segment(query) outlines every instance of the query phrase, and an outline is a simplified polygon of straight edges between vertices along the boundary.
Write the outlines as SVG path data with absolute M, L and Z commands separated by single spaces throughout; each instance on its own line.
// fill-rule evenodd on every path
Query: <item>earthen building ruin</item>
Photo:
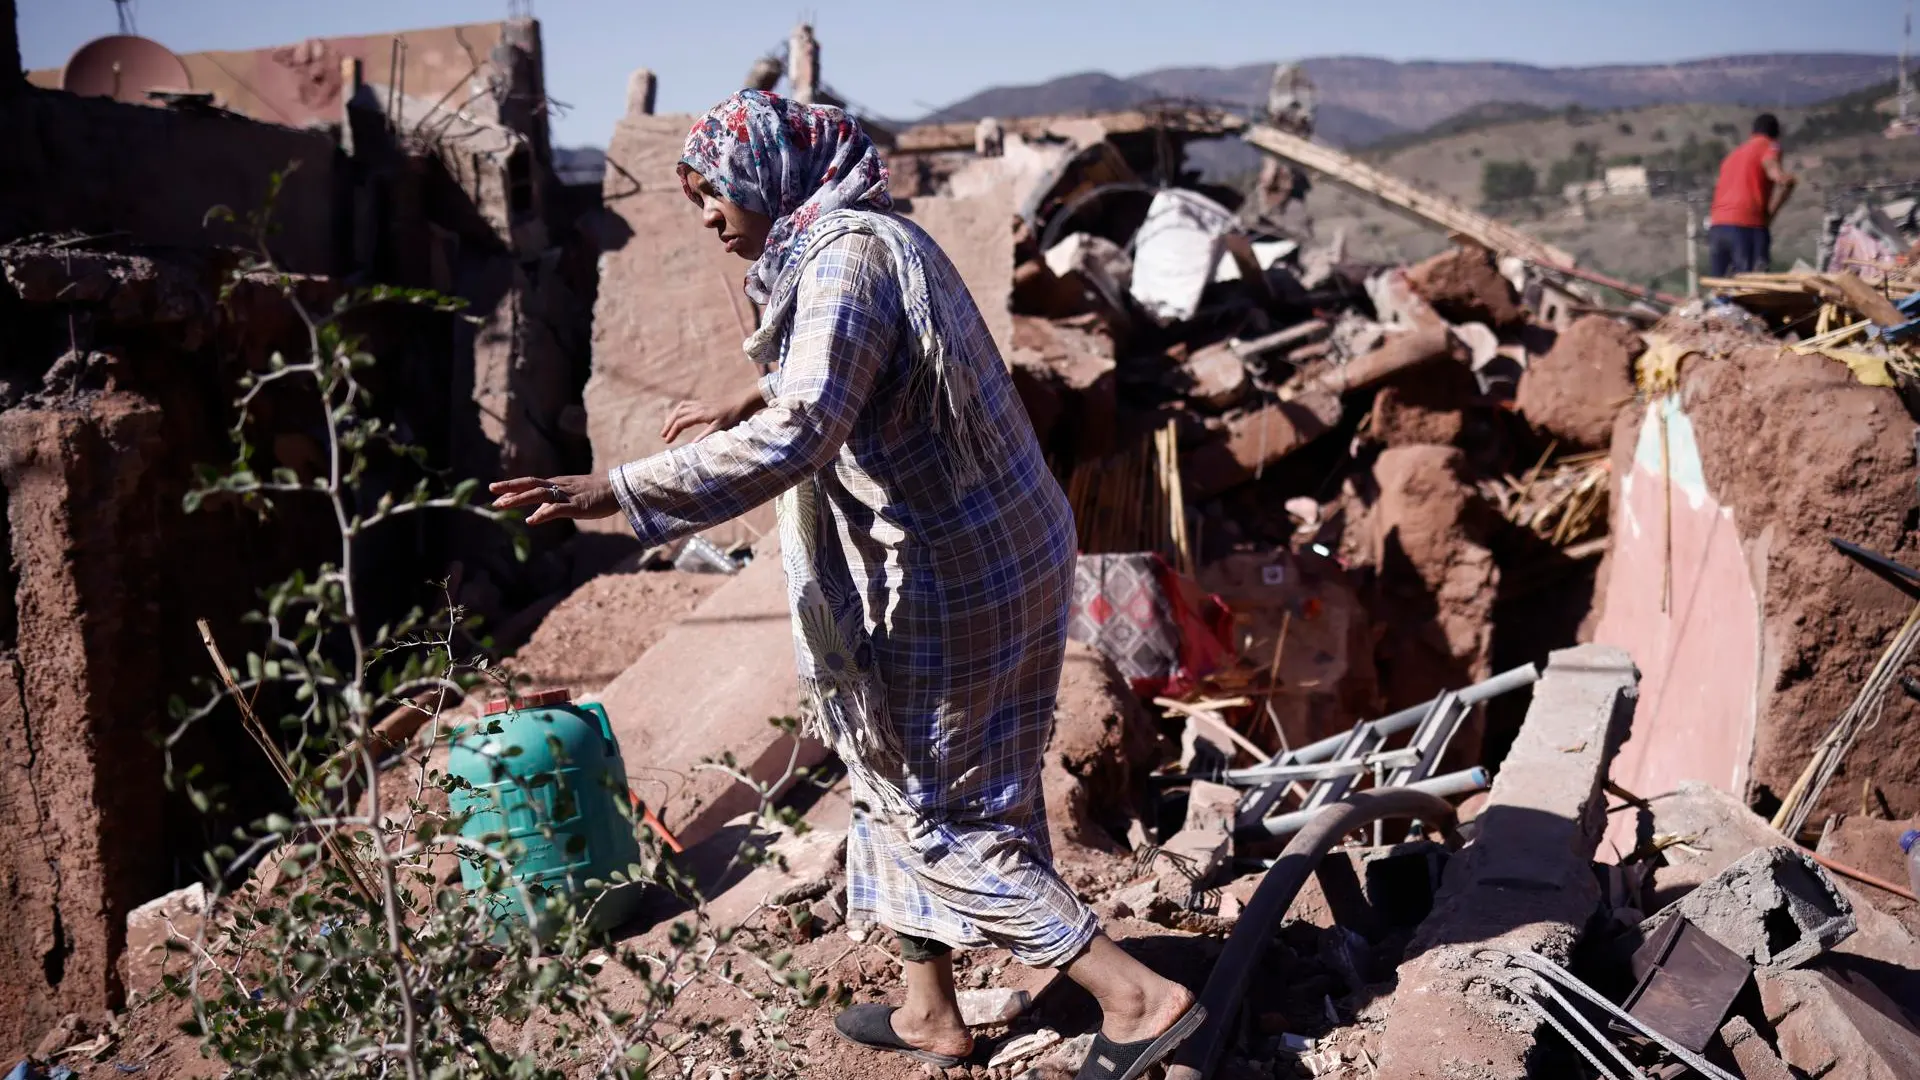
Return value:
M 1203 994 L 1220 1017 L 1175 1058 L 1171 1076 L 1574 1076 L 1606 1048 L 1572 1043 L 1545 984 L 1592 993 L 1637 1064 L 1769 1076 L 1903 1076 L 1920 1067 L 1920 914 L 1888 839 L 1920 817 L 1915 690 L 1886 692 L 1915 594 L 1829 542 L 1916 561 L 1914 270 L 1906 252 L 1869 282 L 1842 269 L 1716 285 L 1731 303 L 1668 297 L 1596 275 L 1562 251 L 1312 140 L 1314 91 L 1299 68 L 1282 68 L 1262 114 L 1170 100 L 1097 115 L 992 118 L 884 131 L 899 209 L 942 244 L 983 312 L 1079 523 L 1083 588 L 1044 782 L 1057 859 L 1118 940 Z M 304 342 L 304 324 L 272 273 L 227 279 L 258 246 L 248 216 L 271 211 L 268 251 L 300 301 L 321 307 L 362 286 L 421 288 L 465 299 L 469 318 L 378 304 L 356 326 L 380 361 L 374 399 L 436 474 L 481 480 L 599 470 L 663 450 L 659 425 L 677 400 L 736 397 L 754 376 L 739 347 L 760 316 L 685 199 L 674 170 L 692 117 L 655 114 L 656 77 L 637 69 L 599 177 L 563 176 L 551 147 L 540 25 L 530 19 L 181 56 L 189 87 L 82 97 L 51 71 L 19 76 L 12 0 L 0 3 L 0 373 L 0 521 L 11 558 L 0 586 L 0 883 L 15 930 L 0 949 L 0 1051 L 57 1056 L 74 1031 L 112 1029 L 156 982 L 174 916 L 203 918 L 208 837 L 286 800 L 231 717 L 167 748 L 169 704 L 208 672 L 196 619 L 234 641 L 263 580 L 329 558 L 330 533 L 221 504 L 184 512 L 196 466 L 228 456 L 235 380 Z M 695 854 L 749 829 L 750 787 L 699 764 L 723 752 L 745 778 L 772 784 L 796 764 L 825 770 L 784 795 L 818 834 L 780 840 L 793 859 L 725 883 L 713 911 L 759 919 L 825 981 L 858 997 L 887 993 L 891 962 L 841 934 L 847 796 L 825 749 L 766 722 L 799 709 L 772 511 L 763 507 L 677 551 L 639 551 L 619 523 L 543 537 L 524 563 L 498 530 L 439 521 L 378 541 L 375 621 L 397 616 L 440 581 L 491 629 L 473 648 L 606 707 L 645 806 Z M 969 989 L 1000 992 L 979 1075 L 1071 1075 L 1090 1042 L 1090 1005 L 1051 973 L 1014 971 L 983 952 L 958 962 Z M 1454 249 L 1412 267 L 1358 264 L 1290 207 L 1308 182 L 1345 183 L 1457 235 Z M 1695 931 L 1740 954 L 1741 1004 L 1686 1020 L 1703 1033 L 1690 1048 L 1648 994 L 1676 940 Z M 892 1077 L 803 1012 L 787 1050 L 704 1035 L 680 1044 L 691 1076 L 731 1068 Z M 805 25 L 747 78 L 825 102 L 819 42 Z M 234 789 L 233 820 L 207 821 L 164 783 L 164 754 L 191 756 Z M 1263 148 L 1270 166 L 1247 190 L 1203 182 L 1186 148 L 1225 137 Z M 193 1045 L 157 1021 L 113 1051 L 121 1065 L 198 1076 Z M 278 468 L 314 468 L 313 418 L 286 405 L 259 446 Z M 675 1007 L 723 1032 L 742 1008 L 730 991 L 693 987 Z M 419 470 L 394 460 L 371 483 L 399 491 Z M 670 932 L 655 918 L 619 932 L 645 944 Z

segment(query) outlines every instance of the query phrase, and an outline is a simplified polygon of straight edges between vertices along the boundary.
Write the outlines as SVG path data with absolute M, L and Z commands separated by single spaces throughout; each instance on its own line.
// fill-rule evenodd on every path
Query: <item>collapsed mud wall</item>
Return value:
M 231 635 L 259 586 L 291 565 L 325 556 L 322 522 L 293 507 L 281 519 L 290 531 L 255 531 L 251 515 L 233 506 L 188 516 L 181 506 L 197 465 L 228 459 L 229 394 L 237 364 L 295 346 L 298 323 L 269 286 L 237 289 L 228 314 L 214 300 L 229 260 L 106 255 L 77 248 L 6 246 L 0 254 L 0 480 L 5 486 L 9 570 L 0 629 L 0 799 L 8 817 L 0 880 L 16 929 L 0 954 L 0 1047 L 16 1048 L 68 1012 L 94 1012 L 120 1003 L 116 966 L 129 909 L 197 875 L 198 853 L 218 827 L 165 788 L 161 741 L 169 731 L 168 697 L 198 698 L 194 680 L 209 670 L 193 621 L 204 616 Z M 241 814 L 272 804 L 230 718 L 222 717 L 176 747 L 181 765 L 197 762 L 230 785 Z M 299 465 L 300 440 L 279 439 L 271 447 L 277 464 Z
M 1712 783 L 1769 811 L 1791 788 L 1835 720 L 1844 712 L 1912 605 L 1911 599 L 1832 549 L 1829 536 L 1848 540 L 1912 564 L 1916 515 L 1913 425 L 1893 390 L 1860 385 L 1841 364 L 1754 339 L 1720 342 L 1696 333 L 1680 339 L 1701 349 L 1683 364 L 1679 400 L 1662 421 L 1657 406 L 1635 406 L 1622 415 L 1614 435 L 1614 546 L 1604 571 L 1597 640 L 1630 646 L 1648 676 L 1634 733 L 1615 768 L 1615 779 L 1655 795 L 1688 778 Z M 1886 697 L 1880 721 L 1865 730 L 1809 820 L 1868 804 L 1897 818 L 1920 811 L 1920 763 L 1907 744 L 1917 705 L 1897 690 Z M 1660 438 L 1664 427 L 1669 475 L 1662 476 Z
M 0 1045 L 15 1047 L 68 1011 L 93 1011 L 118 1000 L 116 933 L 127 911 L 164 873 L 155 701 L 137 701 L 157 680 L 152 607 L 131 596 L 149 568 L 153 491 L 141 479 L 163 433 L 159 409 L 135 397 L 108 394 L 83 406 L 11 411 L 0 418 L 0 476 L 6 483 L 10 554 L 19 574 L 14 592 L 15 618 L 0 664 L 0 795 L 8 809 L 6 857 L 0 872 L 11 918 L 0 1004 Z

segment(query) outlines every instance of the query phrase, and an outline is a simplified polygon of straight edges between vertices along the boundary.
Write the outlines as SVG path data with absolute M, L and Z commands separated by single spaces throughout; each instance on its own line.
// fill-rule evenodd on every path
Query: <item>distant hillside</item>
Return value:
M 1673 104 L 1604 111 L 1556 109 L 1544 116 L 1487 124 L 1465 117 L 1449 120 L 1422 136 L 1367 148 L 1363 155 L 1393 175 L 1495 215 L 1575 255 L 1582 266 L 1675 291 L 1685 286 L 1688 205 L 1698 221 L 1707 211 L 1715 172 L 1723 155 L 1747 136 L 1754 110 L 1750 105 Z M 1880 100 L 1887 86 L 1866 94 L 1845 96 L 1805 107 L 1779 109 L 1787 168 L 1802 180 L 1773 228 L 1774 269 L 1785 270 L 1797 259 L 1813 260 L 1828 204 L 1844 212 L 1855 205 L 1854 187 L 1920 178 L 1920 138 L 1887 139 L 1883 132 L 1887 118 L 1860 103 Z M 1301 219 L 1322 242 L 1342 235 L 1350 257 L 1362 261 L 1396 262 L 1420 259 L 1448 245 L 1446 235 L 1325 181 L 1312 187 Z M 1612 196 L 1572 203 L 1562 194 L 1565 183 L 1591 179 L 1613 164 L 1643 164 L 1662 175 L 1662 193 L 1656 197 Z M 1487 203 L 1490 168 L 1525 166 L 1536 180 L 1534 194 Z
M 1555 68 L 1496 62 L 1399 62 L 1363 57 L 1311 58 L 1303 63 L 1321 92 L 1320 135 L 1329 142 L 1363 147 L 1398 134 L 1419 132 L 1480 106 L 1501 102 L 1548 108 L 1618 109 L 1665 103 L 1740 104 L 1783 108 L 1823 102 L 1886 80 L 1897 64 L 1893 57 L 1852 54 L 1772 54 L 1724 57 L 1669 64 Z M 1272 69 L 1271 63 L 1227 68 L 1167 68 L 1122 79 L 1100 73 L 1076 74 L 1036 85 L 990 88 L 936 112 L 927 120 L 948 121 L 1118 108 L 1161 97 L 1191 98 L 1250 107 L 1264 101 Z

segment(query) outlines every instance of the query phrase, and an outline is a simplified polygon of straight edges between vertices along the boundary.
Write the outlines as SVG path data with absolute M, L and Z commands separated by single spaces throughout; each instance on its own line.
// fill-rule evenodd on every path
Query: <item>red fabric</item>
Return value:
M 1770 226 L 1768 207 L 1774 185 L 1764 170 L 1765 161 L 1779 159 L 1780 149 L 1777 142 L 1763 135 L 1756 134 L 1725 157 L 1721 166 L 1711 208 L 1710 222 L 1714 225 L 1765 228 Z
M 1225 666 L 1231 659 L 1232 613 L 1219 597 L 1203 593 L 1196 582 L 1177 573 L 1165 560 L 1160 559 L 1156 567 L 1161 586 L 1169 600 L 1179 632 L 1179 662 L 1168 679 L 1164 692 L 1170 696 L 1183 697 L 1197 689 L 1199 680 Z

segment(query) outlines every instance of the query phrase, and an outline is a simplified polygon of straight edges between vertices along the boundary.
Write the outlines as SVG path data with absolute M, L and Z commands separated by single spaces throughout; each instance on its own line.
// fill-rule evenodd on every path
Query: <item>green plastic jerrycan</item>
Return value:
M 471 790 L 455 790 L 449 799 L 453 813 L 468 815 L 461 835 L 510 853 L 513 879 L 529 887 L 536 909 L 532 925 L 537 936 L 550 937 L 554 917 L 548 909 L 562 899 L 590 906 L 592 927 L 609 930 L 631 916 L 642 894 L 639 883 L 612 884 L 609 875 L 638 863 L 640 855 L 632 821 L 621 809 L 631 803 L 625 768 L 605 710 L 598 704 L 575 705 L 565 689 L 521 697 L 516 709 L 503 699 L 489 703 L 483 720 L 455 731 L 449 754 L 449 773 L 466 781 Z M 504 937 L 509 923 L 528 917 L 516 888 L 488 894 L 482 869 L 471 859 L 462 858 L 462 881 L 474 903 L 491 912 L 501 925 L 495 936 Z M 589 894 L 588 881 L 605 884 L 599 894 Z

